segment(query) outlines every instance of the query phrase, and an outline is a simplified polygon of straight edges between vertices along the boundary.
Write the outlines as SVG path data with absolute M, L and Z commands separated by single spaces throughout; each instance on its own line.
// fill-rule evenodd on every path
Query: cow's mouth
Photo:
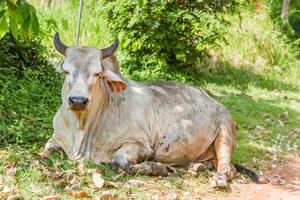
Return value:
M 76 96 L 74 97 L 69 97 L 68 99 L 68 103 L 70 107 L 71 110 L 76 111 L 82 111 L 86 110 L 89 103 L 89 99 L 84 97 Z
M 85 111 L 87 107 L 87 106 L 82 107 L 78 106 L 70 106 L 70 108 L 71 110 L 76 112 L 77 111 Z

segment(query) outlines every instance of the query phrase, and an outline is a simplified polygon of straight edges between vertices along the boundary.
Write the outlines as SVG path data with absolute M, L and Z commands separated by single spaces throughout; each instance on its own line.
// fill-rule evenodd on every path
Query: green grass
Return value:
M 268 15 L 268 13 L 256 14 L 249 10 L 245 10 L 242 14 L 242 21 L 236 16 L 231 16 L 233 23 L 226 37 L 226 41 L 216 53 L 218 59 L 214 64 L 204 68 L 198 74 L 172 70 L 170 77 L 152 76 L 150 71 L 142 71 L 126 76 L 136 79 L 171 79 L 207 89 L 213 97 L 225 105 L 231 112 L 238 126 L 237 134 L 238 140 L 233 157 L 233 162 L 243 164 L 254 169 L 264 171 L 278 156 L 282 159 L 286 155 L 300 150 L 299 122 L 300 118 L 300 75 L 299 62 L 293 42 L 280 33 Z M 169 177 L 164 178 L 140 176 L 123 176 L 116 178 L 117 174 L 108 165 L 96 165 L 90 162 L 86 163 L 87 168 L 101 170 L 104 180 L 117 182 L 122 186 L 118 189 L 114 189 L 105 185 L 101 190 L 92 189 L 92 175 L 88 173 L 82 175 L 77 164 L 68 160 L 64 155 L 56 154 L 49 160 L 42 159 L 36 154 L 43 149 L 43 144 L 51 137 L 52 129 L 51 120 L 60 103 L 60 98 L 59 94 L 61 81 L 59 75 L 54 75 L 53 67 L 48 74 L 36 74 L 29 69 L 23 78 L 12 77 L 1 82 L 0 109 L 0 139 L 1 143 L 0 156 L 0 199 L 4 199 L 3 187 L 8 187 L 25 199 L 40 199 L 45 196 L 59 194 L 60 199 L 71 199 L 65 189 L 70 185 L 56 184 L 60 178 L 68 179 L 68 170 L 75 170 L 73 175 L 81 183 L 77 191 L 83 190 L 89 194 L 88 199 L 92 199 L 107 190 L 113 192 L 121 199 L 148 199 L 157 195 L 163 198 L 168 194 L 173 193 L 177 195 L 178 199 L 182 199 L 185 192 L 190 191 L 201 197 L 205 197 L 209 189 L 207 183 L 210 173 L 206 172 L 197 177 L 190 176 L 185 169 L 179 169 Z M 58 54 L 53 53 L 52 38 L 54 32 L 59 31 L 65 44 L 74 44 L 77 7 L 66 4 L 69 12 L 57 9 L 38 9 L 44 36 L 43 43 L 47 46 L 53 58 L 50 59 L 53 64 L 57 63 Z M 97 9 L 84 12 L 83 19 L 81 45 L 104 46 L 109 44 L 110 38 L 105 25 L 97 20 L 99 16 Z M 58 178 L 47 176 L 48 172 L 56 172 L 63 175 Z M 130 179 L 137 179 L 143 182 L 139 184 L 127 184 Z M 14 166 L 17 172 L 9 174 L 6 169 L 10 166 Z

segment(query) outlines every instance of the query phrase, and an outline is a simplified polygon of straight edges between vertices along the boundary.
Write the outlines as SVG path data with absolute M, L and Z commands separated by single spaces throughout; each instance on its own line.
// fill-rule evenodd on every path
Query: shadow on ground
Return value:
M 226 62 L 218 63 L 216 68 L 209 69 L 197 75 L 192 75 L 195 81 L 194 85 L 201 85 L 209 83 L 213 83 L 220 86 L 230 86 L 234 88 L 238 89 L 242 91 L 246 90 L 250 87 L 257 87 L 262 89 L 266 89 L 270 91 L 275 90 L 281 90 L 297 92 L 300 89 L 295 85 L 281 81 L 271 75 L 267 75 L 256 73 L 248 69 L 252 67 L 248 66 L 243 69 L 237 68 L 233 66 Z

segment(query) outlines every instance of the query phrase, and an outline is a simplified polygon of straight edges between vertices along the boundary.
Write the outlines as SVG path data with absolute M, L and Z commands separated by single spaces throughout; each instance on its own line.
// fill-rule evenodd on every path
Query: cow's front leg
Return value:
M 45 146 L 45 147 L 41 155 L 42 157 L 46 158 L 50 158 L 52 153 L 54 152 L 58 152 L 63 150 L 62 149 L 60 145 L 52 138 L 50 139 L 49 139 Z
M 137 174 L 156 175 L 165 176 L 168 174 L 168 170 L 166 166 L 160 163 L 156 162 L 144 161 L 146 160 L 152 156 L 153 152 L 153 150 L 149 148 L 147 148 L 138 144 L 126 143 L 128 144 L 125 144 L 117 151 L 112 160 L 112 163 L 114 170 L 118 170 L 118 171 L 122 170 L 130 174 Z

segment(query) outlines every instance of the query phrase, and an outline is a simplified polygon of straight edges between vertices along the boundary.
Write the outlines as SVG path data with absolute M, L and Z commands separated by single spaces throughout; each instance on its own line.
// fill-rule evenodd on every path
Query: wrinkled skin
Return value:
M 71 47 L 66 50 L 64 63 L 59 66 L 60 71 L 66 72 L 66 79 L 62 88 L 62 103 L 53 120 L 54 134 L 47 144 L 43 153 L 45 157 L 49 157 L 52 151 L 62 149 L 70 159 L 89 159 L 96 163 L 111 163 L 114 169 L 124 171 L 131 174 L 168 175 L 168 166 L 174 166 L 191 165 L 199 163 L 212 163 L 217 172 L 211 180 L 212 187 L 228 187 L 228 182 L 235 174 L 235 169 L 231 164 L 231 156 L 235 145 L 236 137 L 235 124 L 229 112 L 225 107 L 208 96 L 205 91 L 186 85 L 175 83 L 141 83 L 125 79 L 120 73 L 116 60 L 113 55 L 104 59 L 100 50 L 86 47 L 82 48 Z M 89 102 L 84 109 L 74 110 L 68 101 L 70 96 L 85 96 Z

